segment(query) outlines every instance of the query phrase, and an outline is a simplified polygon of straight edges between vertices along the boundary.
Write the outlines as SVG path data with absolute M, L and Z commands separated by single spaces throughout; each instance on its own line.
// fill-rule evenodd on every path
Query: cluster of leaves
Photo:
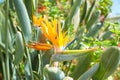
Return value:
M 60 0 L 62 1 L 57 0 L 53 1 L 55 0 L 43 0 L 45 1 L 40 2 L 42 1 L 39 1 L 38 7 L 40 6 L 42 8 L 43 7 L 46 9 L 42 11 L 42 9 L 40 13 L 41 15 L 43 12 L 44 16 L 45 14 L 50 16 L 51 17 L 61 18 L 62 19 L 63 18 L 64 20 L 64 16 L 67 16 L 67 13 L 70 9 L 70 1 L 69 0 L 65 1 L 67 0 Z M 41 3 L 42 3 L 42 4 L 41 5 Z M 38 8 L 38 9 L 39 9 L 40 8 Z
M 110 0 L 100 0 L 99 3 L 100 6 L 97 8 L 101 10 L 101 14 L 107 16 L 111 11 L 112 1 Z

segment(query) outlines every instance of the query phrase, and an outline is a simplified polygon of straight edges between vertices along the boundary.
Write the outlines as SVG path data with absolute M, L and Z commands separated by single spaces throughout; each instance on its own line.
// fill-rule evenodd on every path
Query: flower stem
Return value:
M 39 65 L 39 69 L 38 69 L 40 73 L 41 77 L 41 80 L 45 79 L 44 78 L 43 71 L 43 67 L 42 63 L 43 65 L 42 61 L 43 63 L 42 58 L 42 52 L 40 51 L 39 55 L 38 53 Z
M 73 54 L 78 53 L 76 54 L 81 54 L 85 53 L 92 52 L 98 49 L 98 47 L 95 48 L 82 50 L 65 50 L 60 52 L 60 53 L 69 54 L 69 53 Z
M 64 75 L 68 76 L 69 70 L 71 66 L 72 62 L 71 60 L 69 63 L 69 65 L 66 69 L 66 74 Z
M 5 63 L 4 57 L 2 52 L 1 54 L 1 59 L 3 72 L 4 80 L 7 80 L 6 74 Z
M 23 39 L 25 49 L 26 57 L 26 59 L 29 61 L 27 61 L 29 65 L 30 72 L 31 76 L 31 80 L 35 80 L 34 79 L 32 71 L 32 67 L 30 54 L 26 46 L 26 42 L 24 36 L 23 37 L 23 32 L 21 31 Z
M 6 63 L 5 61 L 6 65 L 6 70 L 7 80 L 10 80 L 10 74 L 9 63 L 9 59 L 8 46 L 9 42 L 8 44 L 9 41 L 8 36 L 8 28 L 9 30 L 8 25 L 8 10 L 9 6 L 8 8 L 9 4 L 9 0 L 6 0 L 6 4 L 5 17 L 5 25 L 6 29 L 5 27 L 6 31 L 5 29 L 6 33 L 6 36 L 5 34 L 6 38 L 6 42 L 5 45 L 6 51 L 5 49 L 6 55 L 5 57 L 6 61 L 5 59 Z

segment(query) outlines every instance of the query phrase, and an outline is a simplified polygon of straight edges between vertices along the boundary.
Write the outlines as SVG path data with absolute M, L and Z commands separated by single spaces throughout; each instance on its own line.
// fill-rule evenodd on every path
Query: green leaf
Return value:
M 95 73 L 99 67 L 99 64 L 96 64 L 89 69 L 89 70 L 82 74 L 78 80 L 90 80 Z
M 14 6 L 13 8 L 14 4 L 13 2 L 9 0 L 9 7 L 11 10 L 12 11 L 13 10 L 14 12 Z M 10 15 L 11 15 L 11 14 L 10 13 Z
M 56 54 L 52 55 L 51 59 L 54 61 L 69 61 L 80 56 L 82 56 L 88 53 L 92 52 L 96 50 L 94 47 L 93 49 L 79 50 L 65 50 Z
M 73 48 L 74 49 L 79 49 L 81 46 L 82 45 L 78 43 L 80 43 L 83 36 L 84 32 L 86 28 L 84 27 L 80 28 L 79 27 L 75 35 L 76 39 L 77 46 L 76 44 Z
M 25 70 L 25 76 L 26 80 L 31 80 L 31 75 L 30 70 L 29 63 L 26 59 L 24 68 Z
M 15 67 L 13 70 L 13 73 L 12 80 L 21 80 L 21 76 L 19 72 Z
M 82 15 L 80 19 L 80 23 L 82 23 L 82 21 L 83 21 L 85 17 L 87 12 L 87 8 L 88 4 L 87 5 L 87 0 L 85 0 L 84 7 L 82 13 Z
M 0 50 L 4 50 L 2 51 L 5 52 L 5 43 L 4 45 L 1 41 L 0 43 Z M 13 53 L 9 50 L 8 51 L 9 53 Z
M 87 71 L 90 66 L 90 63 L 92 59 L 92 55 L 91 54 L 87 54 L 89 55 L 82 56 L 78 58 L 77 57 L 78 63 L 75 68 L 71 76 L 72 76 L 74 80 L 76 80 L 86 71 Z
M 82 28 L 78 28 L 77 33 L 76 31 L 75 37 L 79 40 L 81 40 L 83 34 L 84 34 L 85 29 L 84 25 Z
M 98 32 L 99 30 L 100 32 L 101 27 L 102 29 L 103 23 L 97 23 L 97 24 L 93 26 L 94 27 L 90 29 L 86 35 L 88 37 L 94 37 Z
M 97 1 L 95 0 L 94 0 L 87 14 L 85 19 L 85 23 L 87 23 L 91 17 L 91 16 L 93 12 Z
M 14 62 L 17 66 L 22 60 L 24 55 L 24 47 L 22 35 L 20 32 L 17 32 L 16 36 L 15 47 L 15 58 Z
M 0 12 L 0 22 L 1 20 L 0 25 L 0 31 L 1 35 L 5 35 L 3 36 L 1 36 L 2 43 L 6 44 L 6 36 L 4 36 L 8 34 L 6 32 L 5 29 L 6 31 L 5 20 L 5 14 L 4 16 L 5 13 L 4 12 Z M 8 40 L 9 46 L 10 46 L 12 39 L 11 40 L 10 28 L 10 24 L 8 19 L 8 27 L 7 25 L 8 29 L 8 33 L 9 33 L 8 36 Z
M 41 80 L 40 77 L 40 75 L 35 71 L 33 72 L 34 78 L 36 80 Z
M 69 61 L 78 57 L 81 56 L 86 55 L 84 54 L 56 54 L 52 55 L 52 58 L 50 58 L 54 61 Z
M 33 3 L 34 5 L 33 0 L 24 0 L 27 11 L 30 19 L 32 20 L 33 13 L 34 7 Z
M 26 41 L 29 41 L 31 36 L 32 31 L 31 30 L 31 26 L 29 17 L 25 6 L 23 2 L 23 0 L 13 0 L 17 14 L 20 25 L 21 28 L 24 35 Z
M 42 67 L 46 66 L 45 65 L 50 63 L 50 58 L 51 60 L 52 53 L 54 53 L 54 51 L 52 50 L 48 50 L 50 51 L 44 51 L 42 57 Z
M 78 8 L 74 14 L 72 18 L 72 22 L 74 30 L 75 31 L 77 31 L 80 21 L 80 7 L 78 5 L 77 9 Z M 75 1 L 74 0 L 74 2 L 75 2 Z
M 44 69 L 44 72 L 46 80 L 63 80 L 63 79 L 65 76 L 64 72 L 58 68 L 56 67 L 49 67 L 49 65 L 46 65 Z
M 93 80 L 104 80 L 108 77 L 115 71 L 118 66 L 120 57 L 120 49 L 117 47 L 113 46 L 109 48 L 102 54 L 102 56 L 100 61 L 100 65 L 97 71 L 93 77 Z
M 99 9 L 98 11 L 97 11 L 94 13 L 93 14 L 89 21 L 86 23 L 86 27 L 88 31 L 91 27 L 92 29 L 92 27 L 98 20 L 100 16 L 100 12 L 101 13 Z
M 65 25 L 63 29 L 65 32 L 67 30 L 70 25 L 72 19 L 75 13 L 79 10 L 80 6 L 82 0 L 75 0 L 75 1 L 71 9 L 70 13 L 67 17 L 65 21 Z
M 104 32 L 102 36 L 99 38 L 102 40 L 110 39 L 110 38 L 113 33 L 114 32 L 112 32 L 108 30 L 109 31 Z

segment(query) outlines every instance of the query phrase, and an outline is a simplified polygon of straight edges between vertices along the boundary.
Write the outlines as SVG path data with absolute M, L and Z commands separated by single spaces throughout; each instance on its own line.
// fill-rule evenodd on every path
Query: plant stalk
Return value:
M 10 80 L 10 74 L 9 63 L 9 59 L 8 46 L 9 42 L 8 35 L 8 28 L 9 30 L 8 25 L 8 12 L 9 8 L 8 10 L 9 6 L 9 0 L 6 0 L 6 4 L 5 17 L 5 23 L 6 31 L 5 29 L 6 33 L 6 36 L 5 34 L 6 38 L 6 42 L 5 45 L 6 51 L 5 49 L 6 55 L 5 57 L 6 61 L 6 71 L 7 75 L 6 73 L 7 77 L 7 80 Z
M 1 54 L 1 59 L 3 72 L 4 80 L 7 80 L 6 73 L 5 64 L 5 60 L 2 52 Z
M 31 65 L 31 60 L 29 52 L 27 48 L 26 47 L 26 43 L 25 39 L 23 35 L 23 32 L 21 31 L 23 39 L 24 47 L 25 47 L 26 59 L 28 60 L 29 64 L 30 71 L 31 75 L 31 80 L 35 80 L 34 79 L 32 71 L 32 65 L 31 67 L 32 63 Z
M 70 66 L 66 67 L 66 74 L 64 75 L 68 76 L 70 68 L 72 64 L 72 60 L 71 62 L 70 60 L 69 65 Z
M 41 50 L 39 54 L 38 53 L 39 63 L 39 70 L 41 74 L 40 74 L 42 78 L 40 79 L 43 80 L 44 78 L 43 71 L 42 58 Z

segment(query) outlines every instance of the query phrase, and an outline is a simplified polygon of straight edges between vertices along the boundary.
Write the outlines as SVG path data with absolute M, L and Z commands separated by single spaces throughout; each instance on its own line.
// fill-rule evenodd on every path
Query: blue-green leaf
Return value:
M 90 80 L 95 73 L 99 67 L 99 64 L 96 64 L 89 69 L 89 70 L 82 74 L 78 80 Z
M 74 80 L 76 80 L 86 71 L 87 71 L 90 66 L 90 63 L 92 59 L 92 55 L 91 54 L 87 54 L 89 55 L 82 56 L 78 58 L 77 57 L 77 61 L 78 61 L 76 66 L 71 76 L 72 76 Z
M 93 77 L 93 80 L 104 80 L 112 74 L 113 74 L 113 73 L 116 69 L 118 67 L 120 56 L 120 49 L 117 47 L 113 46 L 109 48 L 102 54 L 102 56 L 100 61 L 100 65 L 97 71 Z
M 20 27 L 22 31 L 26 41 L 29 41 L 31 36 L 32 31 L 31 30 L 31 26 L 29 17 L 25 6 L 23 2 L 23 0 L 13 0 L 17 14 L 20 25 Z
M 58 68 L 56 67 L 49 67 L 49 65 L 46 65 L 44 69 L 44 72 L 46 80 L 63 80 L 63 79 L 65 76 L 64 72 Z
M 22 35 L 20 32 L 17 32 L 16 37 L 15 46 L 16 44 L 15 49 L 15 58 L 14 62 L 16 65 L 20 63 L 22 61 L 24 54 L 24 47 Z
M 75 0 L 75 1 L 71 9 L 70 13 L 67 17 L 65 21 L 65 25 L 63 30 L 66 31 L 70 25 L 72 19 L 75 13 L 79 10 L 81 3 L 82 0 Z
M 93 52 L 97 49 L 95 48 L 91 49 L 81 50 L 63 50 L 62 52 L 52 55 L 52 58 L 50 58 L 54 61 L 69 61 L 80 56 L 82 56 L 88 53 Z

